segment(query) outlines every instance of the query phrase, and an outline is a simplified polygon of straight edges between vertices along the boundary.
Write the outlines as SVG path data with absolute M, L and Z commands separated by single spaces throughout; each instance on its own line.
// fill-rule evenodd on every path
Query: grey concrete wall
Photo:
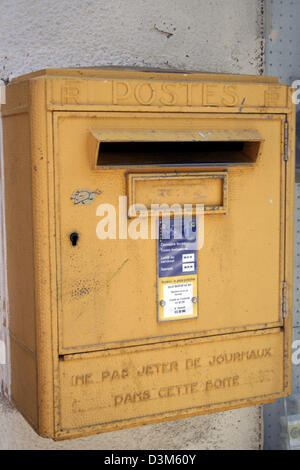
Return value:
M 204 71 L 257 74 L 261 69 L 261 31 L 260 0 L 185 0 L 111 0 L 1 0 L 0 5 L 1 26 L 0 31 L 0 77 L 5 80 L 28 71 L 54 66 L 58 67 L 100 65 L 130 65 L 169 68 L 180 68 Z
M 55 442 L 41 438 L 29 427 L 20 414 L 15 411 L 6 399 L 2 398 L 0 402 L 0 449 L 9 449 L 16 450 L 21 449 L 42 450 L 47 449 L 88 450 L 92 449 L 103 450 L 109 449 L 116 450 L 136 449 L 145 450 L 195 450 L 199 449 L 206 450 L 231 449 L 229 450 L 258 449 L 262 431 L 262 419 L 259 407 L 237 410 L 181 420 L 135 428 L 66 441 Z
M 0 5 L 0 80 L 6 83 L 14 76 L 47 67 L 58 67 L 108 65 L 121 65 L 245 74 L 259 74 L 263 72 L 263 29 L 262 0 L 190 0 L 185 2 L 181 0 L 110 0 L 1 0 Z M 55 443 L 37 437 L 17 411 L 10 407 L 4 398 L 0 398 L 0 449 L 92 448 L 101 449 L 258 449 L 261 445 L 262 428 L 261 411 L 259 407 L 233 411 L 95 436 L 68 442 Z M 2 300 L 8 305 L 5 290 L 5 284 L 2 279 Z M 0 367 L 0 378 L 6 386 L 5 369 Z
M 266 42 L 265 48 L 266 56 L 266 74 L 278 76 L 281 82 L 292 86 L 293 80 L 300 80 L 300 43 L 299 26 L 300 2 L 293 0 L 266 0 L 265 5 L 265 22 L 266 30 L 265 34 Z M 298 341 L 300 337 L 300 246 L 300 133 L 300 105 L 296 105 L 297 117 L 296 155 L 297 159 L 296 166 L 295 208 L 295 237 L 294 260 L 294 290 L 293 333 L 294 341 Z M 272 404 L 265 406 L 264 410 L 265 426 L 265 450 L 271 450 L 278 449 L 280 444 L 280 417 L 284 415 L 284 407 L 283 398 Z M 293 364 L 293 394 L 300 394 L 300 364 Z

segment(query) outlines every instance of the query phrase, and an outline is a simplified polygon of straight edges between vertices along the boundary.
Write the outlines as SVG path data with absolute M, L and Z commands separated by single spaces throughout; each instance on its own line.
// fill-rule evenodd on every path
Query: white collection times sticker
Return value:
M 184 279 L 182 283 L 174 284 L 167 284 L 163 286 L 163 291 L 164 301 L 166 302 L 164 310 L 164 315 L 165 319 L 186 316 L 186 315 L 191 316 L 193 315 L 193 308 L 194 306 L 191 300 L 193 297 L 193 282 L 184 282 Z

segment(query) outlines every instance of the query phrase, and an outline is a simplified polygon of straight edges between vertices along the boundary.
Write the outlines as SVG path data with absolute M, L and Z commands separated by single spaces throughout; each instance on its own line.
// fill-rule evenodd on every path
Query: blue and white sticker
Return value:
M 197 226 L 195 217 L 191 217 L 185 224 L 179 219 L 174 218 L 170 219 L 160 218 L 158 222 L 158 245 L 157 249 L 158 255 L 158 321 L 165 321 L 189 319 L 198 317 L 197 276 Z

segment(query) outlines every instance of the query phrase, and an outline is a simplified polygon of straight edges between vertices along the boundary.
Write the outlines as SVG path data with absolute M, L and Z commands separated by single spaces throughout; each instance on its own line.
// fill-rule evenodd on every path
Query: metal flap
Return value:
M 253 129 L 236 129 L 232 130 L 224 129 L 219 130 L 217 129 L 181 130 L 143 130 L 129 129 L 127 130 L 91 130 L 91 134 L 99 143 L 104 142 L 161 142 L 178 141 L 182 142 L 203 141 L 227 141 L 260 142 L 264 140 L 257 130 Z

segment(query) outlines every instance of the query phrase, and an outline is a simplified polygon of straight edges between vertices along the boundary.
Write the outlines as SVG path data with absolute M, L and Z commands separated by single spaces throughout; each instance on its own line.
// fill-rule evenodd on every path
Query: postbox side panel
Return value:
M 25 105 L 22 113 L 17 112 L 2 117 L 3 129 L 3 142 L 5 189 L 5 211 L 7 282 L 9 305 L 1 305 L 6 313 L 10 336 L 10 354 L 11 370 L 10 398 L 35 429 L 38 425 L 37 396 L 37 378 L 36 369 L 37 365 L 36 348 L 35 313 L 34 257 L 33 248 L 32 212 L 32 200 L 31 195 L 32 181 L 31 174 L 30 119 L 27 107 Z M 14 99 L 14 93 L 23 103 L 27 101 L 27 87 L 16 85 L 7 87 L 7 103 Z
M 208 339 L 173 342 L 157 345 L 115 350 L 110 352 L 94 353 L 66 356 L 60 363 L 60 395 L 58 413 L 56 438 L 68 434 L 78 435 L 87 431 L 116 429 L 121 427 L 151 422 L 168 418 L 182 417 L 195 414 L 257 403 L 262 403 L 282 394 L 283 390 L 283 333 L 278 329 L 272 329 L 254 334 L 227 335 Z
M 281 228 L 283 224 L 284 165 L 282 157 L 282 116 L 210 116 L 186 114 L 172 115 L 120 113 L 81 113 L 54 113 L 54 133 L 56 188 L 57 240 L 60 352 L 65 353 L 106 348 L 181 338 L 185 336 L 203 336 L 211 332 L 222 332 L 279 325 L 281 321 L 281 282 L 283 278 L 283 244 Z M 228 172 L 228 212 L 205 215 L 204 246 L 198 253 L 198 318 L 187 320 L 159 323 L 157 319 L 157 240 L 99 239 L 96 234 L 97 225 L 102 218 L 97 210 L 100 204 L 110 204 L 116 209 L 116 235 L 118 239 L 119 197 L 128 195 L 127 173 L 174 172 L 175 168 L 126 168 L 120 168 L 94 169 L 89 146 L 90 130 L 128 130 L 134 142 L 134 131 L 138 128 L 167 130 L 172 141 L 172 135 L 181 129 L 208 129 L 213 133 L 214 129 L 257 130 L 264 140 L 257 161 L 251 165 L 235 165 L 194 168 L 184 167 L 176 168 L 180 188 L 180 172 Z M 70 233 L 77 233 L 79 237 L 75 247 L 70 240 Z M 184 187 L 177 203 L 186 204 Z M 154 184 L 153 193 L 158 192 Z M 139 189 L 142 196 L 146 191 Z
M 28 112 L 11 116 L 3 116 L 3 127 L 4 165 L 5 179 L 6 233 L 8 283 L 9 297 L 10 317 L 9 328 L 11 333 L 32 352 L 35 352 L 34 285 L 33 258 L 32 202 L 31 197 L 31 184 L 30 125 Z

